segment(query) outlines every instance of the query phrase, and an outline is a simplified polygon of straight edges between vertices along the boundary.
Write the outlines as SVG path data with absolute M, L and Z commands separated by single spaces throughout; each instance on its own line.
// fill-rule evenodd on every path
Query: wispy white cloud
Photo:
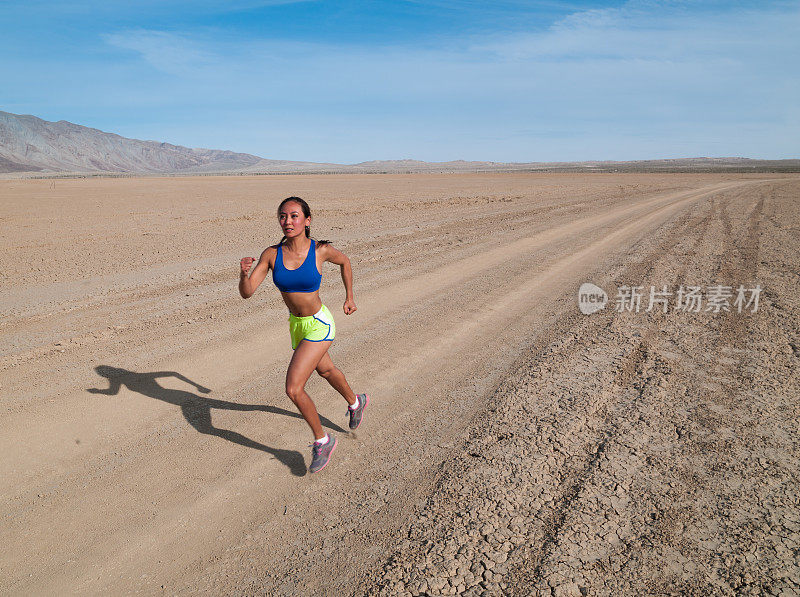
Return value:
M 743 78 L 769 86 L 786 86 L 791 72 L 800 73 L 800 48 L 795 31 L 800 30 L 800 7 L 733 11 L 719 15 L 687 10 L 681 2 L 670 8 L 645 2 L 632 2 L 620 8 L 576 12 L 545 31 L 502 36 L 476 36 L 466 39 L 443 39 L 437 47 L 418 48 L 400 44 L 368 47 L 259 39 L 241 40 L 217 31 L 189 36 L 162 32 L 132 31 L 106 36 L 110 44 L 137 51 L 156 68 L 184 77 L 188 81 L 203 81 L 214 85 L 225 84 L 228 96 L 237 90 L 269 98 L 291 90 L 305 101 L 385 100 L 390 97 L 400 101 L 452 100 L 483 101 L 493 98 L 501 104 L 515 93 L 538 104 L 552 97 L 561 103 L 565 95 L 582 104 L 579 95 L 589 93 L 596 107 L 602 108 L 603 95 L 619 100 L 621 93 L 639 92 L 639 99 L 648 99 L 648 89 L 676 98 L 685 93 L 717 89 L 720 95 L 731 91 L 735 99 Z
M 524 60 L 558 59 L 563 61 L 594 59 L 677 61 L 697 61 L 729 57 L 738 61 L 753 56 L 758 59 L 775 52 L 787 52 L 797 57 L 799 47 L 796 33 L 800 28 L 800 8 L 797 4 L 735 9 L 723 11 L 698 10 L 697 5 L 689 9 L 685 3 L 660 3 L 633 1 L 621 7 L 576 12 L 557 22 L 544 33 L 517 34 L 490 41 L 475 48 L 494 53 L 501 59 Z
M 190 73 L 212 68 L 217 68 L 224 63 L 224 59 L 216 55 L 210 47 L 192 39 L 188 36 L 164 31 L 152 31 L 139 29 L 103 35 L 103 39 L 109 44 L 116 47 L 138 53 L 144 60 L 155 68 L 169 74 L 185 76 Z

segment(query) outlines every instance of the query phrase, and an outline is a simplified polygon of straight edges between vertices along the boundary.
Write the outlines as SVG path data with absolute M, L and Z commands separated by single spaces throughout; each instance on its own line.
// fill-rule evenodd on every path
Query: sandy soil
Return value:
M 487 174 L 473 175 L 320 176 L 0 181 L 0 219 L 2 223 L 0 484 L 0 594 L 126 593 L 327 594 L 597 594 L 690 593 L 796 594 L 800 589 L 800 522 L 798 413 L 800 341 L 800 179 L 783 175 L 622 175 Z M 280 199 L 293 193 L 307 198 L 315 211 L 314 236 L 331 240 L 354 260 L 358 313 L 347 319 L 341 312 L 343 293 L 335 268 L 325 272 L 322 295 L 338 320 L 332 355 L 357 392 L 369 392 L 373 401 L 360 431 L 347 434 L 344 401 L 319 378 L 307 387 L 340 445 L 330 465 L 318 475 L 307 475 L 310 433 L 281 390 L 289 352 L 285 307 L 269 285 L 245 302 L 236 293 L 237 261 L 278 239 L 273 210 Z M 612 307 L 587 317 L 577 312 L 577 288 L 590 280 L 614 295 L 619 285 L 760 284 L 764 289 L 757 313 L 616 313 Z

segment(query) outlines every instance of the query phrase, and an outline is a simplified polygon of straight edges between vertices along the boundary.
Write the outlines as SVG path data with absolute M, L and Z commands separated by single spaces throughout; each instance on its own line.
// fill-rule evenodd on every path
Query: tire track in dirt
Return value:
M 609 411 L 615 408 L 613 403 L 596 403 L 592 406 L 603 415 L 599 417 L 598 427 L 605 430 L 598 439 L 592 442 L 588 450 L 589 458 L 582 467 L 578 466 L 572 474 L 565 474 L 560 484 L 568 487 L 554 511 L 551 520 L 543 524 L 549 530 L 545 536 L 540 552 L 530 561 L 521 562 L 519 570 L 510 572 L 510 576 L 523 577 L 527 582 L 517 582 L 522 595 L 541 578 L 541 571 L 550 551 L 557 543 L 568 514 L 573 510 L 586 486 L 599 467 L 606 448 L 620 434 Z M 615 276 L 618 285 L 631 285 L 647 279 L 661 260 L 669 259 L 678 245 L 678 239 L 689 239 L 694 243 L 687 253 L 696 255 L 698 247 L 717 211 L 718 202 L 725 200 L 715 197 L 710 199 L 711 208 L 708 213 L 697 216 L 687 213 L 677 220 L 661 243 L 634 264 L 627 265 L 623 271 Z M 653 316 L 655 320 L 637 333 L 642 340 L 617 363 L 613 383 L 617 389 L 611 390 L 610 394 L 620 394 L 632 387 L 635 391 L 634 396 L 626 402 L 632 409 L 643 396 L 647 385 L 651 383 L 654 363 L 648 347 L 657 335 L 662 318 L 657 311 Z M 685 283 L 686 268 L 682 268 L 673 280 L 669 280 L 669 286 L 675 288 Z M 581 335 L 591 336 L 598 332 L 601 325 L 599 321 L 595 329 L 583 329 Z M 663 369 L 664 364 L 662 360 L 654 366 Z
M 653 332 L 653 327 L 642 333 L 648 340 L 643 340 L 638 349 L 632 353 L 635 357 L 631 363 L 637 364 L 637 377 L 644 380 L 651 385 L 655 383 L 659 386 L 666 387 L 670 385 L 670 378 L 674 373 L 668 363 L 658 355 L 659 349 L 652 355 L 648 355 L 645 344 L 654 341 L 656 345 L 660 344 L 659 339 Z M 676 522 L 686 517 L 669 502 L 662 502 L 652 513 L 658 525 L 650 531 L 640 532 L 637 541 L 644 545 L 666 545 L 680 543 L 679 535 L 675 534 L 677 529 Z M 726 225 L 726 242 L 723 254 L 728 256 L 727 264 L 736 263 L 737 247 L 730 243 L 733 235 L 727 234 L 731 229 Z M 748 209 L 746 214 L 751 232 L 757 226 L 758 212 L 763 199 L 758 204 L 754 202 Z M 674 589 L 674 584 L 658 584 L 658 574 L 653 574 L 652 584 L 648 587 L 647 592 L 667 592 Z M 575 583 L 557 584 L 551 590 L 566 594 L 577 591 L 581 587 Z M 638 393 L 625 409 L 634 412 L 638 410 L 636 401 L 640 400 L 646 387 L 642 386 L 638 388 Z M 524 594 L 531 589 L 531 584 L 522 583 L 514 585 Z M 745 249 L 743 253 L 748 254 L 754 234 L 750 234 L 744 242 Z M 613 474 L 601 474 L 599 469 L 604 468 L 598 464 L 596 470 L 598 479 L 613 478 Z M 737 383 L 738 387 L 747 387 L 752 379 L 741 377 Z M 610 568 L 605 570 L 606 575 L 619 576 L 619 569 Z M 603 590 L 598 586 L 584 582 L 587 587 L 602 594 Z M 675 286 L 684 282 L 685 270 L 679 274 Z M 723 209 L 727 210 L 727 202 L 724 198 L 715 199 L 714 204 L 724 202 Z M 540 584 L 539 589 L 549 593 L 551 589 L 545 584 L 542 588 Z M 626 557 L 631 560 L 636 560 L 636 554 L 628 553 Z M 615 589 L 610 589 L 612 594 L 620 592 L 620 585 Z M 605 449 L 609 445 L 607 441 L 603 441 L 600 445 Z M 731 267 L 732 272 L 742 275 L 741 271 Z M 699 244 L 703 237 L 701 234 L 695 245 Z M 730 319 L 722 319 L 723 323 L 728 323 Z M 652 361 L 648 366 L 644 363 L 648 360 Z M 737 327 L 741 333 L 742 325 Z M 751 209 L 756 206 L 755 213 Z M 623 368 L 623 372 L 631 370 Z M 681 433 L 678 429 L 679 440 Z M 661 520 L 666 521 L 663 523 L 657 522 Z M 535 576 L 531 581 L 535 583 Z
M 572 471 L 558 473 L 559 485 L 567 487 L 547 514 L 537 516 L 543 520 L 544 537 L 537 541 L 538 548 L 531 554 L 520 558 L 517 567 L 508 569 L 508 576 L 515 578 L 514 593 L 521 595 L 528 595 L 531 587 L 541 580 L 546 560 L 562 538 L 561 535 L 569 514 L 573 513 L 588 485 L 600 467 L 606 448 L 618 438 L 620 432 L 611 413 L 622 409 L 619 403 L 608 399 L 594 401 L 591 409 L 595 414 L 595 427 L 601 430 L 599 437 L 588 443 L 588 448 L 584 451 L 589 457 L 583 462 L 574 462 Z M 616 363 L 612 383 L 617 388 L 603 391 L 604 397 L 613 396 L 618 402 L 623 399 L 627 409 L 634 409 L 637 402 L 641 400 L 648 385 L 652 383 L 654 364 L 648 346 L 658 332 L 659 320 L 638 332 L 642 339 Z M 671 227 L 664 240 L 636 263 L 628 266 L 616 278 L 619 284 L 634 284 L 647 279 L 660 260 L 668 258 L 681 238 L 699 239 L 703 237 L 713 216 L 713 210 L 707 214 L 694 217 L 686 213 Z M 597 322 L 593 329 L 584 327 L 580 334 L 590 337 L 598 333 L 603 325 L 608 326 L 608 322 Z M 635 394 L 630 398 L 624 401 L 623 393 L 632 388 Z M 672 286 L 682 283 L 685 271 L 681 271 Z M 713 197 L 712 204 L 718 200 Z M 695 247 L 700 243 L 696 240 Z
M 541 524 L 542 528 L 550 530 L 548 535 L 539 537 L 531 543 L 547 545 L 555 540 L 558 528 L 569 508 L 569 497 L 577 494 L 580 490 L 580 483 L 560 481 L 559 485 L 565 485 L 570 488 L 562 497 L 553 501 L 562 505 L 548 507 L 548 515 L 546 520 Z M 689 219 L 687 215 L 681 218 L 681 224 L 669 234 L 663 242 L 640 260 L 638 269 L 644 271 L 651 267 L 654 259 L 663 255 L 670 247 L 674 245 L 677 238 L 685 233 L 686 226 L 685 221 Z M 569 315 L 568 319 L 572 327 L 576 325 L 580 328 L 580 332 L 568 331 L 565 336 L 569 339 L 580 337 L 590 337 L 596 334 L 598 329 L 608 324 L 602 319 L 585 319 L 581 316 Z M 591 472 L 592 462 L 596 462 L 602 452 L 599 446 L 603 445 L 601 440 L 594 443 L 594 448 L 590 448 L 585 452 L 590 455 L 589 461 L 582 468 L 584 474 L 573 474 L 578 480 Z M 537 556 L 531 555 L 521 558 L 520 568 L 529 570 L 536 567 L 546 556 L 546 552 Z M 626 377 L 630 377 L 636 369 L 635 360 L 628 360 L 627 365 L 623 361 L 622 368 L 628 367 L 630 371 Z M 450 483 L 455 483 L 451 476 L 446 476 L 439 488 Z M 695 220 L 688 226 L 693 226 L 695 221 L 708 222 L 710 217 L 706 216 Z M 572 405 L 579 410 L 584 409 L 585 406 Z M 592 410 L 598 409 L 600 405 L 592 404 Z M 568 405 L 564 410 L 572 410 Z M 496 393 L 495 399 L 501 399 Z M 637 269 L 633 266 L 629 271 Z M 566 351 L 568 347 L 561 347 Z M 633 354 L 640 354 L 636 350 Z M 605 437 L 609 437 L 608 430 Z M 424 591 L 424 587 L 418 588 Z
M 672 475 L 655 456 L 638 457 L 646 449 L 630 439 L 631 430 L 645 425 L 646 435 L 675 432 L 677 442 L 691 441 L 693 424 L 671 427 L 674 416 L 661 412 L 661 423 L 648 416 L 654 402 L 661 407 L 668 394 L 684 389 L 671 344 L 681 336 L 664 335 L 675 323 L 654 312 L 654 320 L 623 331 L 623 358 L 614 365 L 616 376 L 608 380 L 608 370 L 596 370 L 599 387 L 618 387 L 586 403 L 574 403 L 584 395 L 573 379 L 571 393 L 560 398 L 563 420 L 544 418 L 527 430 L 518 424 L 520 407 L 531 418 L 545 406 L 520 399 L 542 384 L 536 377 L 550 378 L 556 372 L 577 371 L 574 353 L 592 356 L 598 350 L 595 344 L 612 330 L 595 319 L 572 333 L 592 339 L 576 352 L 571 336 L 551 349 L 565 362 L 554 365 L 545 352 L 530 359 L 543 365 L 524 368 L 524 376 L 501 386 L 493 399 L 500 403 L 492 425 L 474 430 L 464 449 L 485 465 L 468 458 L 456 458 L 448 464 L 442 481 L 386 568 L 380 588 L 383 593 L 446 594 L 538 593 L 561 595 L 663 592 L 679 586 L 692 592 L 709 590 L 695 542 L 681 538 L 681 520 L 688 522 L 684 495 L 672 503 L 638 481 L 633 471 L 655 468 L 655 475 Z M 598 506 L 622 521 L 599 531 L 611 539 L 595 548 L 580 529 L 581 512 Z M 640 282 L 661 263 L 669 262 L 672 252 L 657 250 L 640 261 L 639 266 L 624 270 L 627 284 Z M 527 445 L 542 435 L 547 441 L 538 444 L 547 456 L 551 479 L 533 474 L 533 486 L 567 487 L 554 495 L 533 491 L 527 480 L 543 461 Z M 699 253 L 708 254 L 704 248 L 719 205 L 714 210 L 691 221 L 689 235 Z M 666 567 L 649 578 L 635 567 L 656 563 L 638 555 L 646 545 L 658 550 Z M 663 486 L 677 498 L 680 491 L 698 492 L 698 502 L 704 502 L 702 481 L 685 489 L 678 475 Z M 757 227 L 760 200 L 744 210 L 750 231 Z M 571 467 L 557 469 L 566 445 L 573 456 Z M 685 282 L 687 266 L 668 274 L 678 284 Z M 749 586 L 738 580 L 728 586 L 752 587 L 752 566 L 739 578 L 751 578 Z M 642 509 L 632 504 L 634 491 L 644 496 Z M 585 578 L 569 577 L 568 570 L 584 570 Z M 535 515 L 525 505 L 538 503 L 543 505 Z M 647 518 L 632 527 L 628 516 Z M 660 248 L 668 248 L 676 238 L 677 230 Z M 480 483 L 487 482 L 500 488 L 484 490 Z M 602 584 L 602 579 L 620 578 L 617 583 Z M 737 248 L 726 244 L 720 256 Z M 480 472 L 481 467 L 493 471 L 484 477 Z M 753 232 L 743 244 L 752 246 Z M 563 427 L 555 435 L 550 425 Z M 608 482 L 611 498 L 603 491 Z M 594 439 L 585 437 L 594 428 Z M 550 394 L 542 387 L 540 397 Z M 566 424 L 571 415 L 578 420 Z

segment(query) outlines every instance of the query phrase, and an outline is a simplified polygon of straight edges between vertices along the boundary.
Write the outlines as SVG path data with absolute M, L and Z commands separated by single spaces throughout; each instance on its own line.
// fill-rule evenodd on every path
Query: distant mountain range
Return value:
M 800 171 L 800 160 L 753 160 L 745 158 L 689 158 L 627 162 L 602 161 L 584 162 L 546 162 L 512 163 L 470 161 L 428 162 L 412 160 L 369 161 L 356 164 L 342 164 L 271 160 L 248 154 L 222 150 L 189 148 L 156 141 L 137 140 L 64 121 L 51 122 L 29 115 L 17 115 L 0 110 L 0 173 L 26 173 L 48 175 L 63 173 L 82 174 L 191 174 L 227 173 L 234 174 L 309 173 L 446 172 L 557 170 L 577 171 L 762 170 Z

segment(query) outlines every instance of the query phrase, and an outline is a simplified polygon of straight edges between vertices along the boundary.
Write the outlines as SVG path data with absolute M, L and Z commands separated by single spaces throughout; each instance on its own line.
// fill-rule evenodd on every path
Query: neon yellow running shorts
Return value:
M 302 340 L 307 340 L 316 342 L 333 340 L 335 335 L 335 323 L 332 315 L 326 306 L 324 304 L 315 315 L 300 317 L 290 314 L 289 319 L 289 325 L 293 351 L 297 348 Z

